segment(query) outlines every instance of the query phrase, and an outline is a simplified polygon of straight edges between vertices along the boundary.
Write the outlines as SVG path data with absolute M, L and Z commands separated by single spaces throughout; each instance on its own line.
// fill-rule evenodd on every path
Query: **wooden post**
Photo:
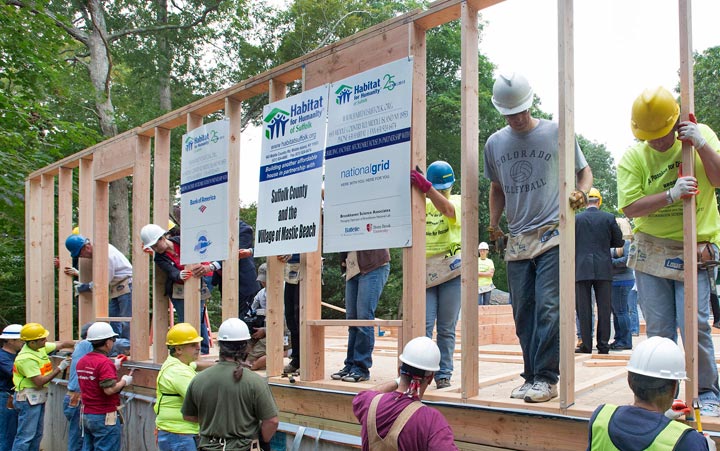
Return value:
M 170 160 L 170 129 L 155 127 L 154 132 L 153 187 L 153 222 L 165 229 L 169 216 L 170 198 L 169 194 Z M 154 362 L 164 361 L 168 355 L 168 350 L 165 345 L 169 322 L 169 314 L 170 300 L 165 294 L 166 273 L 153 264 L 153 295 L 152 299 L 153 311 L 152 321 L 153 339 L 152 353 Z
M 79 171 L 79 233 L 87 238 L 93 237 L 94 195 L 93 164 L 93 160 L 84 158 L 80 160 Z M 95 316 L 95 306 L 92 292 L 84 292 L 79 295 L 78 304 L 79 328 L 83 325 L 94 320 Z M 89 282 L 93 280 L 93 268 L 92 261 L 88 259 L 78 259 L 78 269 L 80 273 L 79 281 L 83 283 Z M 107 215 L 104 222 L 107 223 Z
M 192 325 L 196 330 L 200 331 L 200 279 L 196 277 L 191 277 L 184 282 L 184 308 L 185 314 L 184 321 Z M 187 116 L 187 131 L 189 132 L 203 125 L 203 117 L 195 114 L 189 113 Z M 186 269 L 191 269 L 194 265 L 185 265 Z
M 65 247 L 65 240 L 71 234 L 73 226 L 72 217 L 73 168 L 60 167 L 58 174 L 58 222 L 57 255 L 59 260 L 58 275 L 58 308 L 59 340 L 69 340 L 74 337 L 73 320 L 73 278 L 64 274 L 63 269 L 72 265 L 72 260 Z
M 143 226 L 149 222 L 150 210 L 150 138 L 143 136 L 137 136 L 135 149 L 132 192 L 132 217 L 131 250 L 133 269 L 132 307 L 131 336 L 131 345 L 133 360 L 146 360 L 150 357 L 149 346 L 150 342 L 148 333 L 149 327 L 149 263 L 147 255 L 143 250 L 140 232 Z
M 692 196 L 683 200 L 684 272 L 684 309 L 685 333 L 683 340 L 686 362 L 686 369 L 689 379 L 685 383 L 685 396 L 688 401 L 698 397 L 698 340 L 697 257 L 696 198 Z M 680 56 L 681 120 L 689 120 L 689 114 L 694 112 L 694 97 L 691 0 L 679 0 L 679 40 Z M 695 157 L 696 153 L 691 143 L 682 142 L 682 153 L 683 175 L 695 176 Z
M 477 252 L 478 246 L 478 206 L 479 202 L 478 187 L 479 170 L 478 81 L 478 45 L 479 41 L 478 22 L 478 10 L 463 2 L 461 6 L 461 168 L 462 172 L 461 185 L 462 212 L 461 223 L 462 247 L 464 256 L 461 271 L 462 328 L 461 345 L 462 352 L 461 371 L 461 395 L 463 399 L 476 396 L 479 390 L 478 367 L 478 276 Z
M 25 246 L 26 272 L 26 322 L 41 322 L 42 302 L 42 274 L 37 268 L 41 267 L 42 252 L 41 247 L 42 232 L 41 225 L 42 207 L 41 184 L 41 176 L 26 181 L 25 195 L 26 199 L 26 242 Z
M 559 391 L 561 408 L 566 409 L 575 403 L 574 385 L 575 381 L 574 340 L 575 316 L 575 215 L 568 202 L 569 196 L 576 186 L 575 159 L 574 98 L 574 53 L 573 0 L 558 0 L 558 35 L 559 107 L 559 147 L 560 223 L 559 227 L 561 240 L 560 249 L 560 279 L 559 283 L 560 301 L 560 374 Z
M 425 196 L 416 189 L 411 189 L 412 239 L 412 247 L 403 249 L 403 268 L 402 333 L 398 343 L 398 356 L 407 342 L 416 337 L 425 336 L 425 316 L 426 306 L 425 297 Z M 427 55 L 425 29 L 415 24 L 408 24 L 410 47 L 409 51 L 413 58 L 411 145 L 411 168 L 418 166 L 424 170 L 426 166 L 426 72 Z
M 41 178 L 41 251 L 40 269 L 42 286 L 41 291 L 42 302 L 40 317 L 35 320 L 41 323 L 50 333 L 48 340 L 53 341 L 57 337 L 55 323 L 55 269 L 53 263 L 55 252 L 54 226 L 55 218 L 54 208 L 55 190 L 55 176 L 50 174 L 44 174 Z
M 231 318 L 237 318 L 239 313 L 239 262 L 238 258 L 239 242 L 239 202 L 240 168 L 242 106 L 240 102 L 228 97 L 225 100 L 225 114 L 229 121 L 228 169 L 228 220 L 229 234 L 228 251 L 229 259 L 223 262 L 222 277 L 223 288 L 222 293 L 222 321 Z
M 93 249 L 92 259 L 93 289 L 93 301 L 95 309 L 95 317 L 108 317 L 109 291 L 109 285 L 107 265 L 108 265 L 109 253 L 108 249 L 109 241 L 109 230 L 108 226 L 109 208 L 109 182 L 97 180 L 95 182 L 95 198 L 93 215 L 95 227 L 91 242 Z
M 267 300 L 266 313 L 266 333 L 267 337 L 266 350 L 266 375 L 271 376 L 278 376 L 282 373 L 283 363 L 284 310 L 284 279 L 283 275 L 284 265 L 274 256 L 268 256 L 267 260 L 266 289 Z M 269 87 L 269 102 L 274 102 L 286 98 L 286 84 L 276 80 L 271 80 Z

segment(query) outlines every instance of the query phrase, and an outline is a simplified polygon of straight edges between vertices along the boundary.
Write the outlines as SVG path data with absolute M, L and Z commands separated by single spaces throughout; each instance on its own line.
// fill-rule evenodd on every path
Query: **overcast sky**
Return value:
M 575 111 L 576 131 L 591 140 L 605 144 L 617 162 L 620 156 L 633 142 L 629 119 L 632 102 L 643 89 L 661 85 L 673 91 L 678 83 L 679 57 L 678 0 L 575 0 L 574 5 L 575 57 Z M 480 50 L 502 71 L 519 71 L 525 74 L 542 102 L 541 107 L 557 118 L 558 104 L 558 62 L 557 0 L 507 0 L 480 12 L 486 24 L 481 37 Z M 700 52 L 709 47 L 720 45 L 720 0 L 694 0 L 693 5 L 693 48 Z M 242 174 L 240 196 L 244 204 L 257 200 L 259 158 L 261 130 L 249 128 L 243 135 L 241 157 Z

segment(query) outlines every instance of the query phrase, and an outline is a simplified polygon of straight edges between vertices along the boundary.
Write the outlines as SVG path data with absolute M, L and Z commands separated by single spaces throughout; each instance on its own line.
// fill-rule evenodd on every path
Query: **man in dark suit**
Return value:
M 597 188 L 592 188 L 588 194 L 588 206 L 586 211 L 576 216 L 576 308 L 578 313 L 582 344 L 575 351 L 579 353 L 592 353 L 592 314 L 591 291 L 594 288 L 597 306 L 597 349 L 600 354 L 608 354 L 609 348 L 613 271 L 610 249 L 623 246 L 622 233 L 612 214 L 598 210 L 603 200 Z

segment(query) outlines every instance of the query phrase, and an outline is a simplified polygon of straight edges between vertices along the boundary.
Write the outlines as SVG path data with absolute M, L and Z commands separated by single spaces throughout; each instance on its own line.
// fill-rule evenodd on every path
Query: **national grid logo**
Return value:
M 189 151 L 196 150 L 207 145 L 211 143 L 216 143 L 220 140 L 220 136 L 216 130 L 212 130 L 207 133 L 202 134 L 194 137 L 190 136 L 187 136 L 184 143 L 185 152 Z
M 212 244 L 212 243 L 207 237 L 207 231 L 202 231 L 197 234 L 197 241 L 194 247 L 194 251 L 202 255 L 204 255 Z

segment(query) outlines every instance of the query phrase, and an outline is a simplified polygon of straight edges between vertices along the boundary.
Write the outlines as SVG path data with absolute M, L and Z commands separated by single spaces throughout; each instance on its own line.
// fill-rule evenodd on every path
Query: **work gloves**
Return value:
M 697 181 L 695 177 L 689 176 L 678 177 L 678 178 L 673 188 L 669 190 L 670 199 L 673 203 L 679 200 L 679 199 L 689 197 L 698 194 Z
M 707 140 L 702 136 L 696 120 L 694 114 L 689 114 L 689 121 L 680 122 L 678 132 L 678 138 L 682 141 L 689 142 L 697 149 L 703 148 Z
M 679 399 L 675 399 L 672 404 L 671 408 L 665 411 L 664 416 L 672 420 L 677 420 L 682 417 L 691 414 L 691 409 L 683 400 Z
M 133 376 L 129 375 L 123 375 L 121 378 L 121 380 L 125 382 L 125 386 L 129 386 L 132 385 L 133 381 Z
M 85 283 L 81 283 L 78 281 L 73 281 L 74 290 L 75 296 L 77 296 L 81 293 L 92 291 L 93 287 L 93 282 Z
M 180 279 L 184 281 L 189 279 L 193 274 L 191 270 L 185 269 L 181 271 L 180 272 Z
M 410 177 L 412 185 L 416 186 L 422 193 L 426 193 L 431 189 L 432 185 L 422 173 L 417 170 L 413 169 L 411 171 Z
M 57 367 L 61 372 L 66 370 L 71 364 L 71 359 L 69 358 L 65 358 L 67 359 L 64 359 L 59 363 Z
M 570 206 L 573 210 L 577 210 L 583 208 L 587 205 L 587 199 L 588 201 L 587 193 L 576 189 L 570 194 L 569 199 Z
M 120 354 L 114 358 L 114 363 L 116 370 L 119 370 L 122 366 L 123 364 L 128 358 L 125 354 Z

